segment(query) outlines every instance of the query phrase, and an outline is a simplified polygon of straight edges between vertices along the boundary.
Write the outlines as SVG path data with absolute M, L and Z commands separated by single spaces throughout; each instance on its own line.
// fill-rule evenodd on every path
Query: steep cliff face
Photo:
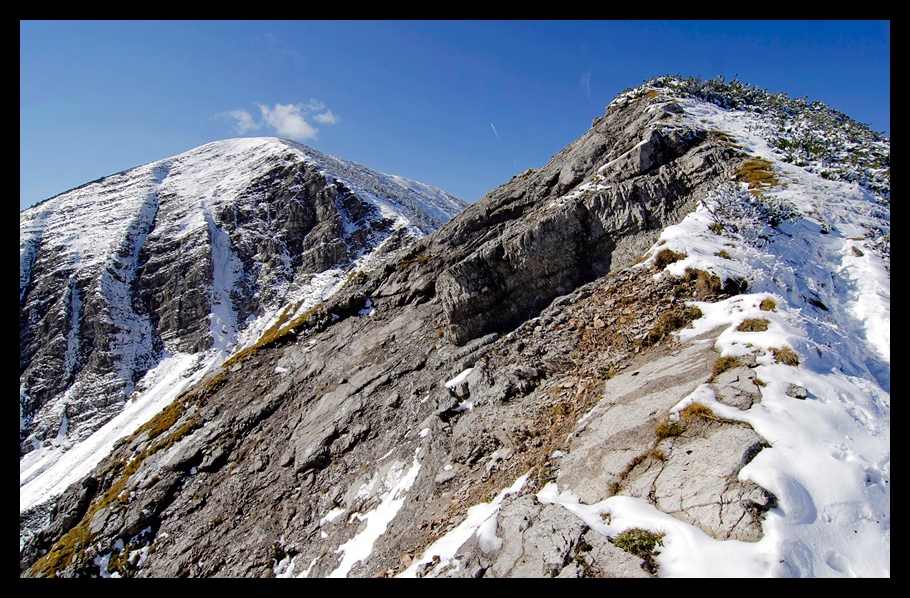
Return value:
M 741 337 L 744 317 L 796 338 L 798 310 L 834 298 L 813 294 L 818 278 L 797 276 L 782 283 L 774 251 L 809 220 L 734 183 L 754 160 L 724 127 L 726 115 L 673 80 L 655 82 L 617 97 L 587 133 L 540 169 L 519 175 L 470 206 L 439 230 L 377 261 L 312 310 L 290 309 L 259 341 L 236 354 L 119 444 L 95 470 L 48 506 L 20 513 L 20 568 L 30 575 L 221 576 L 652 576 L 694 560 L 711 567 L 711 550 L 741 555 L 741 575 L 803 574 L 822 558 L 842 568 L 842 556 L 806 555 L 795 531 L 764 536 L 769 517 L 811 527 L 809 483 L 795 471 L 769 477 L 766 463 L 787 460 L 786 446 L 771 448 L 766 412 L 797 411 L 791 403 L 828 392 L 834 383 L 803 375 L 758 336 Z M 862 238 L 870 260 L 887 259 L 880 230 L 886 195 L 870 199 L 857 190 L 850 217 L 820 204 L 812 217 L 826 217 L 837 238 Z M 838 387 L 841 399 L 867 393 L 866 411 L 887 410 L 887 392 L 866 383 Z M 885 381 L 879 356 L 848 363 L 857 378 Z M 887 435 L 880 430 L 863 454 L 870 463 Z M 854 355 L 874 355 L 856 345 Z
M 436 285 L 448 323 L 448 332 L 458 345 L 488 333 L 508 331 L 538 312 L 556 297 L 628 264 L 653 243 L 661 229 L 680 220 L 710 186 L 731 175 L 736 165 L 735 152 L 722 144 L 709 142 L 706 132 L 672 119 L 681 109 L 673 102 L 652 103 L 647 100 L 612 106 L 585 135 L 557 155 L 543 168 L 514 178 L 456 219 L 448 229 L 449 235 L 438 235 L 427 243 L 427 253 L 447 256 Z
M 126 398 L 142 391 L 141 378 L 167 355 L 198 354 L 206 363 L 220 360 L 235 346 L 269 326 L 276 310 L 295 300 L 311 304 L 371 255 L 391 251 L 429 232 L 462 208 L 463 202 L 427 186 L 370 171 L 291 142 L 272 139 L 244 139 L 213 143 L 173 158 L 118 174 L 51 199 L 20 214 L 20 453 L 48 444 L 82 440 L 120 411 Z

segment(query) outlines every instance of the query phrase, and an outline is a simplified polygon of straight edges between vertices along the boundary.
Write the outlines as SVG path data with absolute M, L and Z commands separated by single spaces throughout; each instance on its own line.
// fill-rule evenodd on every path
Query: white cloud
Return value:
M 273 109 L 260 103 L 259 107 L 262 113 L 263 121 L 273 129 L 281 136 L 299 140 L 304 140 L 315 138 L 318 130 L 306 121 L 302 112 L 303 104 L 294 105 L 290 104 L 286 105 L 276 104 Z
M 325 104 L 316 100 L 317 99 L 311 99 L 309 103 L 305 105 L 301 104 L 298 105 L 304 110 L 309 113 L 313 112 L 317 112 L 325 108 Z
M 329 110 L 324 113 L 318 114 L 313 118 L 318 122 L 324 124 L 335 124 L 340 121 L 340 118 L 333 114 L 331 110 Z
M 260 124 L 254 122 L 251 115 L 246 110 L 235 110 L 224 114 L 224 116 L 236 119 L 235 127 L 239 133 L 243 134 L 251 130 L 259 129 Z
M 591 81 L 591 70 L 581 76 L 579 83 L 581 87 L 585 90 L 589 99 L 591 98 L 591 89 L 590 85 Z
M 217 114 L 215 117 L 234 120 L 234 129 L 241 134 L 260 129 L 264 125 L 278 135 L 301 141 L 316 138 L 318 130 L 309 120 L 325 125 L 334 125 L 342 120 L 330 110 L 325 110 L 325 104 L 312 98 L 307 104 L 302 103 L 282 105 L 277 103 L 271 108 L 263 104 L 258 104 L 261 114 L 261 121 L 256 122 L 251 114 L 245 110 L 240 109 Z
M 280 54 L 292 57 L 295 61 L 300 62 L 304 61 L 304 56 L 298 53 L 290 46 L 270 32 L 268 32 L 263 36 L 273 50 L 279 52 Z

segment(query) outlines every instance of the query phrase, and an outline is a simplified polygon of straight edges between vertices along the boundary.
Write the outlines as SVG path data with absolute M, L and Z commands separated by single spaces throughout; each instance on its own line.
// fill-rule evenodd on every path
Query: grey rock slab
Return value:
M 478 542 L 476 536 L 458 552 L 456 558 L 476 559 L 486 568 L 485 577 L 557 577 L 569 563 L 572 551 L 578 544 L 587 527 L 583 522 L 560 506 L 539 503 L 532 494 L 503 501 L 497 520 L 497 535 L 502 541 L 501 547 L 495 550 Z
M 571 450 L 561 461 L 558 482 L 561 487 L 569 487 L 585 504 L 593 504 L 611 496 L 610 486 L 616 476 L 635 455 L 648 451 L 653 446 L 655 422 L 665 419 L 670 409 L 704 382 L 708 373 L 706 364 L 714 354 L 712 342 L 689 342 L 675 355 L 666 355 L 634 364 L 605 383 L 603 395 L 600 401 L 583 420 L 579 430 L 572 439 Z M 621 455 L 617 455 L 616 446 L 626 446 Z M 629 441 L 630 435 L 637 439 L 632 445 Z
M 756 383 L 755 371 L 747 367 L 737 367 L 726 371 L 715 377 L 712 383 L 717 399 L 724 403 L 738 408 L 742 410 L 747 410 L 756 403 L 760 402 L 760 390 Z
M 561 459 L 557 481 L 561 487 L 569 487 L 586 505 L 599 502 L 616 492 L 648 500 L 660 510 L 695 525 L 716 538 L 755 541 L 761 537 L 761 514 L 774 499 L 752 482 L 738 480 L 738 472 L 767 444 L 748 424 L 721 421 L 714 417 L 679 422 L 683 434 L 660 439 L 655 433 L 656 424 L 666 420 L 669 410 L 705 381 L 715 358 L 710 332 L 675 352 L 632 365 L 606 383 L 601 400 L 583 420 L 572 441 L 570 453 Z M 749 408 L 755 399 L 753 372 L 747 368 L 737 368 L 718 377 L 714 384 L 726 398 L 735 397 L 740 407 Z
M 751 492 L 757 488 L 755 484 L 737 479 L 738 471 L 758 452 L 754 449 L 765 444 L 764 440 L 746 424 L 713 424 L 706 427 L 694 439 L 685 435 L 665 444 L 673 444 L 665 450 L 667 456 L 658 473 L 651 481 L 649 492 L 639 495 L 648 497 L 658 509 L 697 526 L 718 539 L 757 540 L 760 536 L 760 521 L 753 521 L 754 510 L 749 499 Z M 758 529 L 748 528 L 753 522 Z

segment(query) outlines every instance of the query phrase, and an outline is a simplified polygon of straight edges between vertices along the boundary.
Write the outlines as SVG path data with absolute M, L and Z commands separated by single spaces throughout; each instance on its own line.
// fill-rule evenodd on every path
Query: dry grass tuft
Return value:
M 718 418 L 714 415 L 712 410 L 708 407 L 699 403 L 693 403 L 679 411 L 680 417 L 683 421 L 690 421 L 694 419 L 704 419 L 717 420 Z
M 769 320 L 760 318 L 747 318 L 737 326 L 736 330 L 743 332 L 760 332 L 767 331 L 770 323 Z
M 726 357 L 721 357 L 716 360 L 713 367 L 711 380 L 712 380 L 724 372 L 739 366 L 740 362 L 737 358 L 728 356 Z
M 776 302 L 770 298 L 766 298 L 760 303 L 759 308 L 763 311 L 776 311 Z
M 696 292 L 701 296 L 720 293 L 723 289 L 723 283 L 719 277 L 707 271 L 698 269 L 687 268 L 686 273 L 686 277 L 690 280 L 696 280 Z
M 652 460 L 659 461 L 665 461 L 667 457 L 663 451 L 659 449 L 655 448 L 650 451 L 648 455 Z
M 798 366 L 800 362 L 798 354 L 790 348 L 772 348 L 771 350 L 776 362 L 792 366 Z
M 671 437 L 676 437 L 681 435 L 685 432 L 685 428 L 676 422 L 665 420 L 657 425 L 655 429 L 655 435 L 660 439 Z
M 754 158 L 746 161 L 740 168 L 736 177 L 738 181 L 747 183 L 750 189 L 758 189 L 773 187 L 780 183 L 774 174 L 771 162 L 762 158 Z
M 662 270 L 667 266 L 688 256 L 684 253 L 678 253 L 668 248 L 665 248 L 656 254 L 654 261 L 655 268 L 658 270 Z
M 687 327 L 695 320 L 701 318 L 703 314 L 699 308 L 694 307 L 687 307 L 684 312 L 679 312 L 671 310 L 662 313 L 653 329 L 642 340 L 642 346 L 652 346 L 671 333 L 677 330 Z
M 433 255 L 428 253 L 424 253 L 414 258 L 402 260 L 397 266 L 397 270 L 403 270 L 407 268 L 413 264 L 422 264 L 427 262 L 432 259 Z

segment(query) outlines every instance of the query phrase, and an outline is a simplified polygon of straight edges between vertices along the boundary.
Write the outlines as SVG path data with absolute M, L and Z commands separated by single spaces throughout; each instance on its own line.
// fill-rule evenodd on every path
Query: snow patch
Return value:
M 501 546 L 502 540 L 495 535 L 497 528 L 496 519 L 501 503 L 506 496 L 520 492 L 530 475 L 529 471 L 519 478 L 510 486 L 499 492 L 491 502 L 478 504 L 470 508 L 464 521 L 428 547 L 420 559 L 415 559 L 413 563 L 396 577 L 417 577 L 417 571 L 424 564 L 436 564 L 426 573 L 429 577 L 451 565 L 457 551 L 472 535 L 477 534 L 480 545 L 484 551 L 494 550 Z
M 420 469 L 420 464 L 417 459 L 418 449 L 407 472 L 401 475 L 399 468 L 392 468 L 387 477 L 387 482 L 392 482 L 393 486 L 382 497 L 380 504 L 373 510 L 362 516 L 358 516 L 359 521 L 366 521 L 366 526 L 357 534 L 338 548 L 335 552 L 343 555 L 340 563 L 329 575 L 329 577 L 346 577 L 355 564 L 368 558 L 372 552 L 374 543 L 385 531 L 405 501 L 409 489 L 416 479 Z
M 466 369 L 460 373 L 455 377 L 445 382 L 444 385 L 447 389 L 452 389 L 465 380 L 475 368 L 471 367 Z

